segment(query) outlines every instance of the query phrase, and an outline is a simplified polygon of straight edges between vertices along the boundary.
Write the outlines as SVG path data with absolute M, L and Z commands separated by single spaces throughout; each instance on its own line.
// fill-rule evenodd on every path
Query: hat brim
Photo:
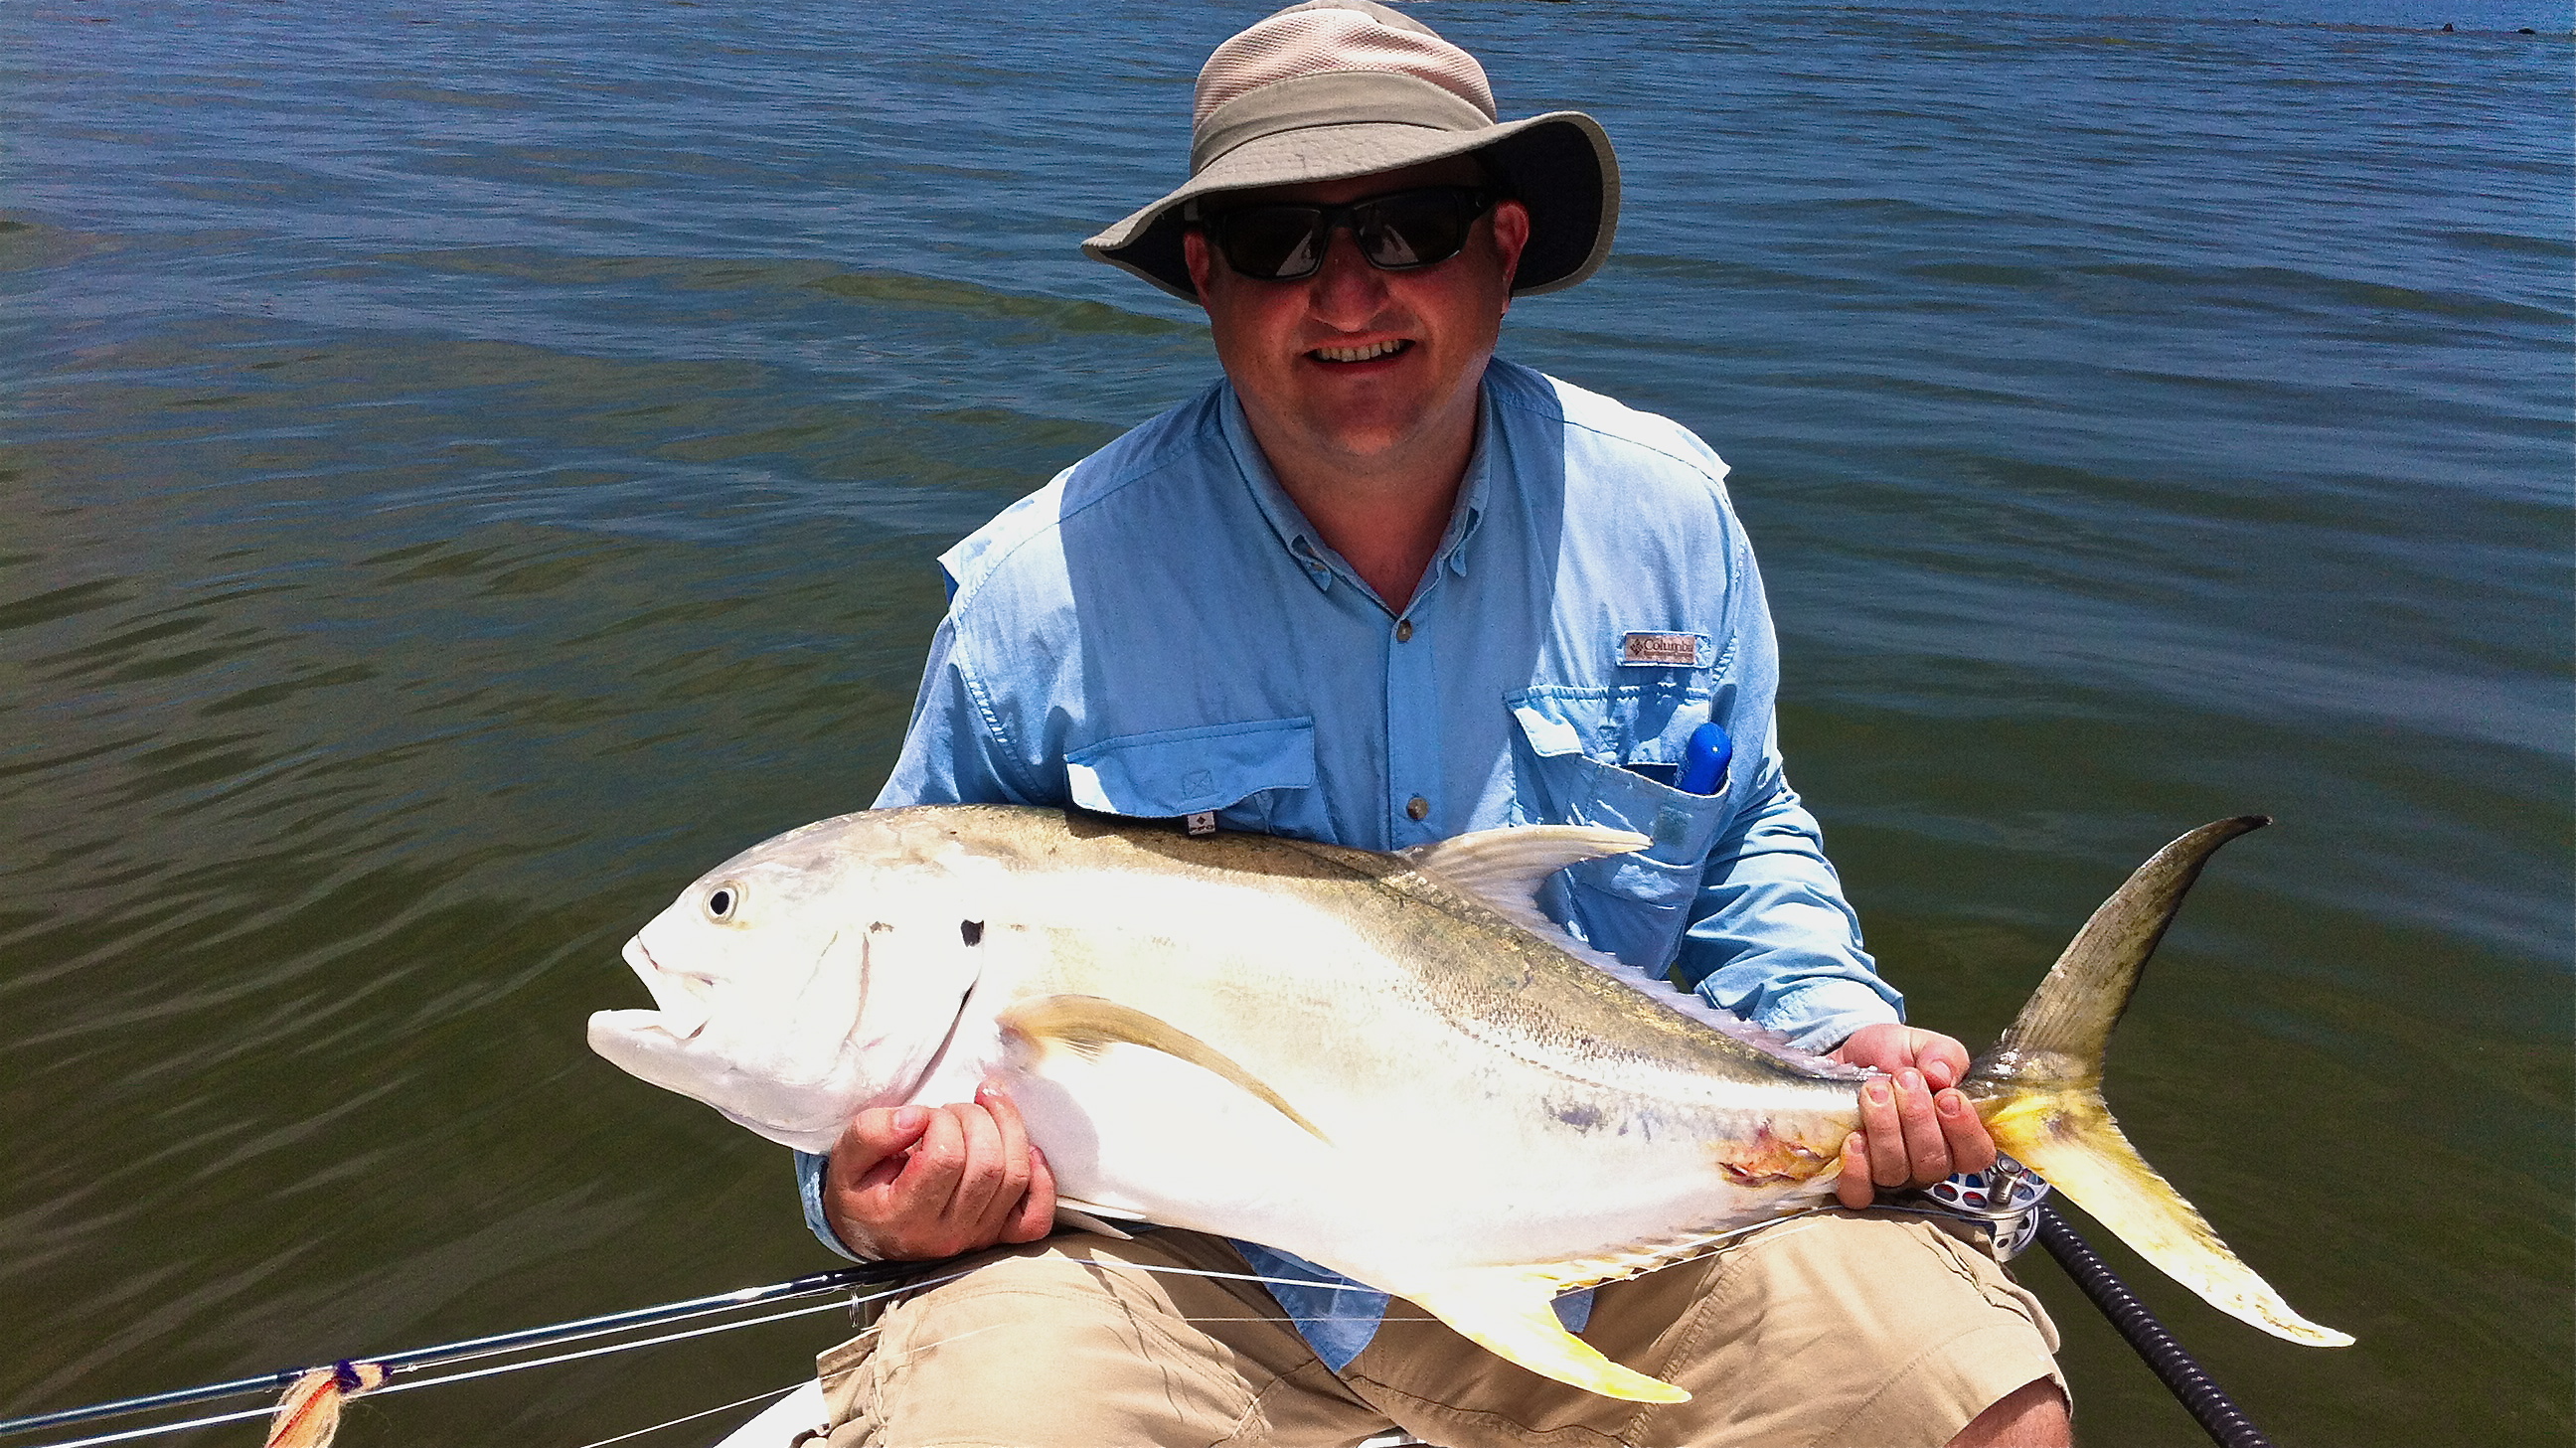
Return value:
M 1183 257 L 1184 207 L 1192 200 L 1219 192 L 1347 179 L 1480 152 L 1504 188 L 1530 210 L 1533 230 L 1514 277 L 1513 295 L 1531 295 L 1569 288 L 1595 273 L 1610 251 L 1620 203 L 1616 157 L 1604 130 L 1590 116 L 1570 110 L 1464 131 L 1383 122 L 1302 128 L 1252 140 L 1212 161 L 1184 185 L 1084 242 L 1084 251 L 1187 301 L 1199 301 Z

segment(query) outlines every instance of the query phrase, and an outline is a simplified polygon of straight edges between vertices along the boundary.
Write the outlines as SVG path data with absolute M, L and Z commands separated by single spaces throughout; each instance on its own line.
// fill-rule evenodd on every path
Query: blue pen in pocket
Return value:
M 1684 793 L 1715 796 L 1723 791 L 1732 752 L 1732 742 L 1726 731 L 1713 720 L 1698 726 L 1688 741 L 1673 786 Z

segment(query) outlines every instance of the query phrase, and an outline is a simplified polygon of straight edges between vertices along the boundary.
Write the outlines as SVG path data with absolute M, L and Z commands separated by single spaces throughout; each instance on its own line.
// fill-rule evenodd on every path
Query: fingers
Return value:
M 1928 1031 L 1917 1031 L 1913 1063 L 1936 1092 L 1955 1086 L 1966 1078 L 1972 1059 L 1963 1044 L 1953 1038 Z
M 1016 1211 L 1005 1224 L 1000 1240 L 1017 1244 L 1036 1241 L 1052 1233 L 1057 1200 L 1052 1171 L 1040 1149 L 1032 1145 L 1030 1149 L 1028 1186 Z
M 1904 1186 L 1910 1174 L 1906 1153 L 1906 1136 L 1898 1111 L 1896 1086 L 1891 1078 L 1879 1077 L 1866 1082 L 1861 1091 L 1861 1130 L 1868 1156 L 1872 1181 L 1880 1187 Z
M 843 1241 L 855 1250 L 891 1259 L 914 1260 L 948 1256 L 995 1244 L 1038 1240 L 1052 1230 L 1055 1201 L 1053 1179 L 1009 1097 L 988 1085 L 978 1090 L 976 1101 L 934 1109 L 917 1106 L 860 1112 L 834 1149 L 827 1178 L 826 1216 Z
M 880 1230 L 881 1198 L 886 1187 L 900 1176 L 908 1151 L 928 1129 L 932 1113 L 925 1108 L 910 1106 L 896 1109 L 876 1108 L 856 1113 L 827 1158 L 823 1204 L 826 1221 L 845 1246 L 862 1255 L 884 1257 L 893 1255 Z
M 979 1104 L 962 1104 L 946 1108 L 959 1129 L 961 1141 L 960 1164 L 947 1215 L 968 1229 L 970 1235 L 985 1235 L 997 1229 L 1011 1202 L 996 1203 L 1008 1174 L 1006 1159 L 1008 1148 L 997 1121 Z
M 1855 1131 L 1846 1137 L 1842 1150 L 1841 1169 L 1835 1184 L 1835 1196 L 1844 1207 L 1856 1210 L 1866 1208 L 1874 1201 L 1875 1191 L 1863 1133 Z
M 875 1108 L 857 1113 L 829 1154 L 834 1175 L 855 1181 L 879 1163 L 911 1147 L 928 1127 L 931 1114 L 925 1107 L 911 1106 L 899 1108 Z
M 1905 1184 L 1927 1185 L 1951 1174 L 1950 1154 L 1932 1091 L 1920 1071 L 1910 1068 L 1897 1073 L 1897 1108 L 1903 1134 Z
M 1922 1072 L 1911 1067 L 1864 1082 L 1860 1092 L 1860 1129 L 1845 1143 L 1843 1171 L 1836 1185 L 1837 1197 L 1847 1205 L 1865 1205 L 1854 1201 L 1863 1179 L 1876 1188 L 1922 1187 L 1959 1172 L 1985 1169 L 1994 1160 L 1994 1144 L 1972 1107 L 1956 1090 L 1935 1090 Z
M 979 1114 L 990 1131 L 990 1155 L 972 1162 L 967 1183 L 970 1187 L 989 1181 L 990 1188 L 977 1215 L 986 1234 L 994 1240 L 1012 1223 L 1027 1193 L 1032 1152 L 1023 1122 L 1007 1095 L 987 1082 L 975 1093 Z
M 949 1216 L 966 1168 L 967 1136 L 955 1106 L 934 1110 L 930 1126 L 914 1149 L 898 1180 L 892 1185 L 892 1193 L 915 1214 L 933 1219 Z
M 1994 1164 L 1997 1152 L 1988 1129 L 1962 1094 L 1954 1090 L 1944 1090 L 1935 1097 L 1935 1107 L 1948 1150 L 1950 1173 L 1985 1171 Z

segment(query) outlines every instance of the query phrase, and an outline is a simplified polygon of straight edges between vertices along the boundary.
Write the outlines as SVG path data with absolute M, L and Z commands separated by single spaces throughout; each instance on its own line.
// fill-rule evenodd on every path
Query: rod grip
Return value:
M 2271 1442 L 2065 1219 L 2044 1203 L 2034 1209 L 2038 1240 L 2209 1436 L 2223 1448 L 2272 1448 Z

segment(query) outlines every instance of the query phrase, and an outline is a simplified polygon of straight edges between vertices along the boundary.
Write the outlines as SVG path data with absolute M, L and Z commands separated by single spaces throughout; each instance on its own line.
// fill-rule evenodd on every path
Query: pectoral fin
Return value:
M 1035 1043 L 1058 1043 L 1092 1058 L 1112 1044 L 1124 1043 L 1155 1050 L 1211 1072 L 1258 1098 L 1322 1142 L 1330 1139 L 1267 1084 L 1209 1044 L 1147 1013 L 1100 997 L 1067 994 L 1035 998 L 1015 1004 L 997 1018 L 1004 1029 Z
M 1692 1396 L 1687 1391 L 1614 1362 L 1564 1328 L 1551 1307 L 1558 1287 L 1553 1276 L 1543 1271 L 1508 1268 L 1457 1275 L 1437 1285 L 1404 1290 L 1399 1293 L 1478 1345 L 1533 1373 L 1614 1399 L 1655 1403 L 1683 1402 Z

